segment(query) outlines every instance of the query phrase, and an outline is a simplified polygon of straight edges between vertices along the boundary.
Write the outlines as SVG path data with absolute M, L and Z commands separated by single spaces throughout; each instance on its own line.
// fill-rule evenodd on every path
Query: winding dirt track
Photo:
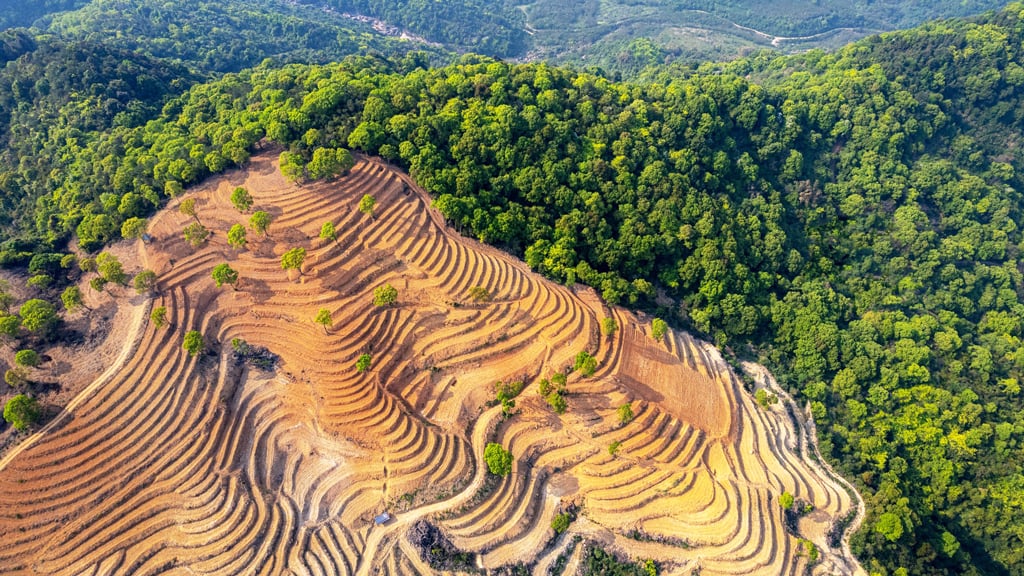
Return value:
M 143 261 L 159 273 L 161 291 L 152 304 L 168 307 L 169 329 L 144 326 L 136 343 L 126 343 L 122 360 L 75 400 L 66 417 L 17 449 L 0 467 L 0 565 L 14 574 L 354 574 L 430 572 L 409 538 L 409 527 L 422 518 L 437 524 L 458 548 L 477 553 L 482 568 L 537 561 L 537 574 L 553 562 L 551 519 L 570 502 L 581 506 L 581 517 L 555 546 L 577 533 L 635 558 L 654 558 L 673 573 L 700 567 L 703 574 L 800 574 L 809 564 L 785 526 L 777 496 L 786 490 L 815 507 L 798 526 L 824 553 L 810 571 L 823 574 L 860 570 L 855 560 L 827 547 L 826 529 L 856 504 L 838 483 L 804 458 L 800 434 L 783 414 L 757 408 L 714 348 L 677 332 L 655 343 L 647 322 L 622 309 L 607 309 L 590 290 L 571 290 L 542 279 L 503 253 L 451 233 L 408 178 L 367 159 L 341 180 L 298 187 L 285 183 L 269 156 L 261 155 L 245 170 L 230 173 L 194 191 L 201 221 L 215 232 L 208 244 L 195 251 L 181 237 L 186 218 L 169 209 L 154 218 Z M 230 207 L 229 194 L 243 184 L 274 219 L 266 239 L 250 234 L 246 250 L 228 248 L 225 230 L 249 218 Z M 600 362 L 593 378 L 569 375 L 568 414 L 556 416 L 536 392 L 538 381 L 566 368 L 581 349 L 591 351 Z M 237 366 L 230 359 L 232 337 L 265 347 L 282 357 L 273 375 Z M 490 440 L 512 449 L 514 472 L 486 492 L 482 451 Z M 498 381 L 527 381 L 511 419 L 486 406 Z M 239 289 L 215 288 L 209 271 L 224 261 L 240 272 Z M 185 331 L 201 330 L 212 353 L 190 359 L 180 347 Z M 308 250 L 301 275 L 280 268 L 280 254 L 298 245 Z M 399 289 L 396 307 L 373 307 L 372 290 L 387 282 Z M 355 210 L 363 193 L 375 196 L 378 207 L 372 219 Z M 598 326 L 604 316 L 615 316 L 620 328 L 612 338 L 601 337 Z M 329 219 L 337 226 L 338 241 L 319 240 L 320 225 Z M 485 286 L 493 300 L 477 304 L 467 295 L 472 286 Z M 312 321 L 320 307 L 332 311 L 333 325 L 326 330 Z M 615 409 L 630 401 L 636 418 L 621 426 Z M 372 370 L 358 374 L 354 361 L 363 352 L 373 355 Z M 374 527 L 372 517 L 388 509 L 396 516 L 390 524 Z M 612 441 L 621 443 L 615 457 L 607 450 Z

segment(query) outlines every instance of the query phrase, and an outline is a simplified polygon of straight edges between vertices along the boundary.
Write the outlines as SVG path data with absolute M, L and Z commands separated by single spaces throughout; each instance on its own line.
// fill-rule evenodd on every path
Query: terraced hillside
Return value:
M 476 566 L 487 569 L 520 562 L 545 575 L 577 534 L 633 559 L 654 559 L 666 573 L 743 574 L 851 573 L 860 570 L 851 556 L 829 546 L 828 529 L 856 506 L 847 490 L 808 458 L 806 434 L 793 426 L 783 407 L 759 408 L 713 348 L 679 332 L 654 341 L 648 321 L 622 309 L 608 309 L 588 290 L 574 290 L 543 280 L 513 258 L 450 232 L 409 179 L 379 163 L 363 160 L 344 179 L 301 186 L 287 184 L 268 155 L 189 194 L 197 201 L 197 218 L 215 234 L 196 250 L 181 235 L 190 219 L 172 208 L 154 218 L 140 264 L 159 273 L 159 291 L 151 305 L 167 307 L 169 327 L 155 328 L 139 313 L 121 361 L 77 399 L 73 410 L 0 464 L 0 567 L 13 574 L 418 574 L 433 572 L 413 536 L 420 519 L 437 526 L 456 548 L 475 554 Z M 273 220 L 265 238 L 250 231 L 245 250 L 228 247 L 225 230 L 249 219 L 228 201 L 234 187 L 244 185 Z M 592 377 L 568 373 L 566 414 L 558 416 L 536 392 L 538 381 L 565 370 L 584 349 L 599 361 Z M 277 371 L 265 372 L 233 362 L 231 341 L 237 337 L 280 356 Z M 499 481 L 490 476 L 481 456 L 487 442 L 499 442 L 514 454 L 513 472 Z M 497 381 L 527 383 L 508 419 L 493 401 Z M 814 508 L 787 525 L 778 498 L 785 492 Z M 215 287 L 210 270 L 225 261 L 240 274 L 237 289 Z M 211 352 L 192 358 L 181 348 L 184 333 L 199 329 Z M 552 518 L 575 504 L 580 513 L 565 535 L 553 539 Z M 279 257 L 294 246 L 308 250 L 301 271 L 284 272 Z M 399 291 L 396 306 L 374 307 L 373 290 L 387 282 Z M 378 200 L 372 217 L 356 210 L 364 193 Z M 610 338 L 600 334 L 601 318 L 614 317 L 619 328 Z M 337 241 L 317 237 L 325 220 L 336 225 Z M 372 355 L 372 368 L 359 373 L 355 360 L 364 353 Z M 329 328 L 312 321 L 322 307 L 332 312 Z M 617 408 L 629 402 L 635 417 L 622 425 Z M 476 285 L 486 289 L 491 299 L 477 302 L 468 293 Z M 822 555 L 813 565 L 802 537 L 813 542 Z M 396 517 L 385 525 L 374 525 L 372 518 L 387 509 Z M 568 571 L 579 563 L 580 546 L 568 561 Z

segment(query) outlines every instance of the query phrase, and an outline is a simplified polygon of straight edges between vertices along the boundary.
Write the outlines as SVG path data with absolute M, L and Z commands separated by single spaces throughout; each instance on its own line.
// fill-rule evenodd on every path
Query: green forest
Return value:
M 1024 574 L 1024 279 L 1021 264 L 1024 169 L 1024 4 L 1014 3 L 1000 11 L 969 20 L 950 20 L 869 38 L 837 51 L 786 55 L 765 51 L 728 63 L 649 68 L 635 81 L 619 83 L 598 70 L 582 71 L 540 63 L 514 64 L 467 54 L 442 67 L 430 66 L 446 54 L 367 34 L 343 51 L 362 54 L 329 64 L 283 64 L 272 59 L 288 41 L 316 62 L 322 34 L 341 33 L 263 21 L 282 36 L 235 34 L 237 41 L 199 41 L 194 29 L 172 23 L 138 36 L 102 43 L 66 16 L 52 18 L 61 35 L 7 29 L 0 41 L 0 265 L 52 273 L 53 285 L 33 288 L 55 303 L 63 285 L 57 265 L 72 243 L 89 252 L 121 237 L 122 222 L 151 214 L 170 196 L 216 172 L 244 164 L 257 147 L 282 146 L 294 175 L 315 176 L 314 151 L 347 148 L 378 154 L 406 168 L 434 197 L 435 205 L 457 230 L 522 256 L 532 268 L 560 282 L 592 285 L 608 302 L 649 310 L 708 337 L 734 356 L 760 359 L 816 415 L 822 452 L 863 492 L 869 516 L 851 544 L 869 571 L 881 574 Z M 193 13 L 222 14 L 228 27 L 233 9 L 196 1 Z M 495 52 L 518 41 L 495 33 Z M 481 11 L 498 28 L 510 16 Z M 95 3 L 95 21 L 104 22 L 103 3 Z M 140 23 L 160 21 L 150 12 Z

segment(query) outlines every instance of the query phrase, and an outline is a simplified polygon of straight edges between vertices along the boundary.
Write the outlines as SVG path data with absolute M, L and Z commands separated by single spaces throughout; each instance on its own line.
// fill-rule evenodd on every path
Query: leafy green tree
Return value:
M 620 423 L 624 425 L 629 423 L 635 418 L 634 413 L 632 408 L 631 403 L 626 403 L 617 408 L 617 416 Z
M 4 375 L 4 380 L 11 388 L 21 388 L 27 384 L 27 374 L 24 368 L 20 367 L 15 367 L 6 371 Z
M 191 330 L 185 334 L 183 342 L 183 347 L 188 354 L 193 357 L 203 352 L 205 348 L 204 340 L 200 332 L 196 330 Z
M 155 272 L 151 270 L 144 270 L 137 273 L 133 279 L 133 286 L 137 294 L 142 294 L 155 289 L 157 285 L 157 276 Z
M 211 273 L 212 278 L 214 279 L 216 287 L 220 288 L 223 284 L 228 284 L 232 285 L 233 289 L 237 290 L 237 284 L 239 277 L 238 272 L 230 267 L 230 265 L 226 263 L 221 263 L 214 267 Z
M 556 514 L 551 523 L 551 527 L 555 532 L 557 534 L 562 534 L 568 529 L 573 519 L 571 514 L 563 511 L 562 513 Z
M 608 448 L 608 452 L 610 456 L 616 456 L 621 446 L 621 441 L 614 441 L 610 443 Z
M 470 297 L 476 302 L 486 302 L 490 301 L 492 297 L 489 291 L 485 288 L 481 286 L 474 286 L 470 288 L 469 293 Z
M 793 507 L 795 500 L 793 495 L 787 491 L 784 491 L 779 497 L 779 503 L 781 507 L 785 510 L 789 510 Z
M 15 301 L 14 297 L 10 292 L 10 284 L 5 280 L 0 279 L 0 309 L 4 313 L 9 313 L 11 307 Z
M 891 512 L 885 512 L 879 516 L 878 520 L 875 525 L 875 531 L 891 542 L 895 542 L 901 539 L 904 533 L 904 528 L 903 523 L 899 516 Z
M 92 289 L 97 292 L 102 292 L 106 286 L 107 282 L 104 278 L 100 277 L 95 277 L 90 280 L 89 284 Z
M 596 372 L 597 364 L 597 359 L 585 351 L 580 351 L 575 358 L 574 367 L 575 370 L 579 370 L 583 377 L 590 377 Z
M 314 321 L 324 327 L 325 333 L 328 333 L 328 329 L 332 324 L 332 317 L 329 309 L 322 308 L 319 309 Z
M 123 266 L 117 257 L 107 252 L 102 252 L 96 257 L 97 272 L 104 281 L 123 285 L 127 283 L 127 275 L 124 271 Z
M 41 358 L 36 351 L 29 349 L 18 350 L 14 358 L 15 363 L 19 366 L 34 368 L 40 364 Z
M 54 328 L 58 322 L 58 318 L 54 306 L 45 300 L 37 299 L 31 299 L 23 303 L 19 311 L 22 326 L 31 332 L 43 335 L 48 335 Z
M 183 215 L 189 216 L 195 219 L 197 223 L 201 223 L 197 215 L 196 204 L 196 198 L 189 198 L 181 201 L 178 206 L 179 212 Z
M 306 254 L 305 248 L 297 247 L 284 252 L 281 257 L 281 268 L 285 270 L 295 269 L 301 274 L 301 267 L 304 261 Z
M 133 217 L 123 221 L 121 228 L 121 234 L 124 239 L 137 239 L 142 237 L 146 232 L 148 224 L 146 219 L 138 217 Z
M 567 402 L 559 391 L 551 391 L 545 399 L 554 411 L 555 413 L 560 415 L 565 413 L 567 409 Z
M 84 305 L 82 294 L 80 288 L 77 286 L 73 285 L 65 288 L 61 295 L 61 300 L 66 311 L 73 312 Z
M 393 286 L 387 283 L 374 289 L 373 298 L 373 304 L 378 307 L 393 306 L 397 301 L 398 291 Z
M 311 160 L 306 166 L 306 170 L 310 178 L 315 180 L 332 178 L 338 175 L 347 173 L 354 165 L 354 161 L 350 153 L 346 149 L 324 148 L 323 147 L 314 149 Z
M 252 206 L 254 201 L 253 198 L 246 188 L 239 186 L 234 189 L 230 197 L 230 200 L 232 204 L 238 211 L 243 213 L 248 211 Z
M 484 459 L 490 473 L 499 476 L 506 476 L 511 472 L 513 459 L 510 451 L 504 449 L 500 444 L 494 443 L 488 443 L 484 452 Z
M 234 224 L 229 230 L 227 234 L 227 241 L 230 247 L 236 250 L 239 250 L 245 247 L 247 243 L 246 230 L 244 226 L 240 224 Z
M 184 228 L 183 233 L 185 239 L 194 249 L 199 248 L 202 244 L 206 242 L 210 235 L 210 232 L 207 228 L 197 221 L 190 224 Z
M 250 218 L 249 224 L 253 231 L 260 235 L 269 236 L 268 231 L 271 220 L 270 215 L 264 211 L 255 211 Z
M 319 237 L 320 239 L 337 243 L 337 234 L 333 222 L 328 221 L 323 223 L 320 230 Z
M 614 317 L 606 317 L 601 320 L 601 330 L 602 334 L 609 338 L 613 336 L 618 329 L 618 325 Z
M 654 318 L 651 322 L 651 335 L 654 340 L 661 341 L 667 332 L 668 328 L 668 324 L 663 320 L 659 318 Z
M 3 335 L 7 339 L 13 339 L 18 337 L 22 322 L 20 317 L 16 315 L 7 315 L 0 317 L 0 335 Z
M 374 216 L 374 211 L 376 204 L 376 199 L 372 195 L 364 194 L 359 203 L 358 208 L 360 212 L 371 217 L 371 220 Z
M 36 274 L 29 278 L 26 284 L 40 290 L 44 290 L 52 284 L 53 278 L 47 274 Z
M 79 268 L 83 273 L 94 272 L 97 270 L 97 264 L 95 258 L 86 256 L 82 258 L 78 261 Z
M 356 364 L 356 368 L 358 373 L 364 373 L 369 370 L 372 364 L 372 355 L 364 353 L 360 355 L 357 359 Z
M 3 413 L 4 420 L 10 424 L 13 428 L 19 431 L 25 431 L 32 425 L 38 422 L 43 412 L 35 399 L 23 394 L 18 394 L 11 398 L 5 405 Z
M 163 327 L 167 324 L 167 308 L 164 306 L 154 307 L 150 316 L 152 322 L 155 328 L 159 329 Z

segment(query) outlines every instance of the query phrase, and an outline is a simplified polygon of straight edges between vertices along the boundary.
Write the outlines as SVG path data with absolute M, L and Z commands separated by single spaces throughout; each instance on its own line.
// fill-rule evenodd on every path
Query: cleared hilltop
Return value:
M 806 457 L 807 444 L 784 410 L 760 408 L 712 347 L 679 332 L 654 340 L 648 320 L 603 304 L 587 289 L 572 290 L 543 279 L 509 256 L 453 234 L 409 180 L 380 163 L 362 161 L 340 180 L 301 186 L 287 183 L 266 154 L 184 196 L 196 202 L 196 218 L 214 234 L 197 249 L 186 243 L 181 230 L 197 219 L 166 209 L 151 221 L 152 243 L 140 245 L 141 265 L 158 272 L 158 291 L 150 306 L 166 306 L 168 326 L 158 328 L 141 312 L 111 335 L 126 342 L 126 353 L 112 375 L 1 469 L 0 562 L 14 573 L 262 573 L 266 574 L 429 573 L 430 550 L 420 549 L 424 525 L 438 528 L 456 549 L 476 555 L 480 567 L 495 568 L 522 562 L 542 575 L 568 548 L 576 565 L 581 561 L 574 534 L 634 560 L 655 560 L 665 573 L 782 574 L 849 572 L 856 564 L 829 543 L 829 529 L 855 507 L 847 491 Z M 242 185 L 273 219 L 265 238 L 251 232 L 244 250 L 227 246 L 226 230 L 247 218 L 228 199 Z M 234 361 L 234 338 L 278 356 L 278 368 L 267 372 Z M 489 441 L 511 450 L 513 470 L 505 478 L 489 473 L 482 457 Z M 540 380 L 567 373 L 561 416 L 537 392 Z M 525 384 L 511 411 L 493 404 L 497 382 Z M 224 262 L 238 272 L 237 287 L 215 287 L 210 270 Z M 189 330 L 201 332 L 209 352 L 191 358 L 181 345 Z M 785 492 L 810 509 L 787 524 L 779 499 Z M 296 246 L 307 249 L 301 270 L 282 271 L 281 255 Z M 387 283 L 398 290 L 394 306 L 374 306 L 374 289 Z M 551 525 L 557 514 L 569 511 L 576 519 L 558 539 Z M 569 370 L 580 351 L 592 352 L 597 370 Z M 356 209 L 365 193 L 377 199 L 372 218 Z M 598 329 L 604 317 L 615 318 L 618 329 L 609 337 Z M 335 223 L 337 240 L 319 238 L 324 221 Z M 371 354 L 372 366 L 364 372 L 355 368 L 361 354 Z M 313 322 L 320 308 L 331 311 L 328 326 Z M 372 517 L 387 510 L 396 517 L 377 527 Z M 484 288 L 489 299 L 470 298 L 473 287 Z

